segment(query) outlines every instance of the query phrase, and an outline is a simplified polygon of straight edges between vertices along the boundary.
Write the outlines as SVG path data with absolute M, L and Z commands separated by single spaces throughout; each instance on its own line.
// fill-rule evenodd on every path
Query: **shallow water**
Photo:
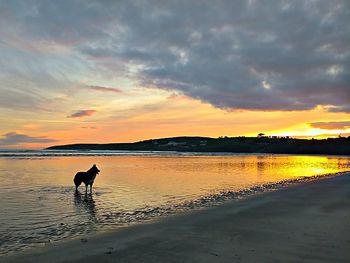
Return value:
M 267 185 L 307 176 L 312 176 L 346 171 L 350 170 L 350 158 L 346 157 L 269 155 L 234 155 L 182 154 L 168 153 L 78 152 L 67 153 L 59 152 L 32 152 L 10 153 L 0 153 L 0 255 L 33 246 L 42 245 L 49 242 L 81 236 L 103 230 L 112 229 L 121 225 L 148 220 L 160 216 L 211 204 L 220 200 L 238 197 L 255 189 L 264 190 Z M 95 163 L 101 171 L 96 180 L 93 194 L 85 196 L 84 186 L 80 186 L 80 194 L 75 194 L 72 180 L 75 173 L 89 169 Z

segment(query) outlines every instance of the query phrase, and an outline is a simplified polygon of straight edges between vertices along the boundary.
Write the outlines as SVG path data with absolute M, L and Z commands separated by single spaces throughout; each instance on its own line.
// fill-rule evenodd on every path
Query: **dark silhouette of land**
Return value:
M 268 137 L 261 134 L 257 137 L 221 137 L 217 138 L 203 137 L 179 137 L 155 139 L 146 140 L 132 143 L 119 143 L 97 144 L 76 144 L 52 146 L 47 148 L 49 150 L 118 150 L 141 151 L 168 151 L 191 152 L 221 152 L 244 153 L 265 153 L 288 154 L 318 154 L 341 155 L 350 155 L 350 137 L 331 138 L 319 140 L 314 139 L 310 140 L 304 139 L 298 139 L 286 137 Z

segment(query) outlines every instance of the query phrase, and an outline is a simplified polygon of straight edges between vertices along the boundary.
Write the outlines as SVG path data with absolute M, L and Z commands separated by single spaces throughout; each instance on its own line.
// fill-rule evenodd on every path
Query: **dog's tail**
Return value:
M 75 175 L 75 176 L 73 180 L 74 184 L 75 184 L 76 190 L 76 192 L 78 188 L 82 182 L 82 180 L 81 180 L 79 172 Z

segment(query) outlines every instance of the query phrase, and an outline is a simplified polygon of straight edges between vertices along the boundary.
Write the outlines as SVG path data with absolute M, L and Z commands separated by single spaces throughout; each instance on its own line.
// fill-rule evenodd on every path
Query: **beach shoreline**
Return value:
M 50 244 L 44 247 L 32 249 L 2 257 L 2 262 L 180 262 L 322 262 L 347 262 L 350 258 L 350 172 L 337 176 L 290 186 L 276 191 L 264 193 L 241 200 L 232 200 L 221 205 L 183 214 L 161 218 L 155 222 L 136 225 L 119 229 L 115 231 L 96 235 L 88 238 Z

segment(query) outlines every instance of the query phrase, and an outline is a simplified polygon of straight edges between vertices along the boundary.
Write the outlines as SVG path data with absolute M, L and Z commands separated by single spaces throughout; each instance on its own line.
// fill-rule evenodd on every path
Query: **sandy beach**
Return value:
M 114 232 L 101 234 L 89 238 L 51 244 L 42 248 L 34 249 L 2 258 L 1 262 L 350 262 L 350 173 L 340 176 L 302 184 L 240 200 L 231 201 L 219 206 L 161 219 L 156 222 L 123 228 Z

